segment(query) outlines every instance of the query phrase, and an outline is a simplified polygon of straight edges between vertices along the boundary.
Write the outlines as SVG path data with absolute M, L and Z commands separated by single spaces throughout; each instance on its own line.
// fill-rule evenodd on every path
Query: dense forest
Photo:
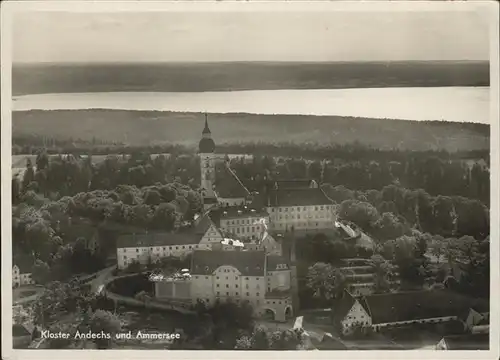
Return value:
M 356 143 L 381 150 L 434 151 L 442 150 L 452 152 L 482 150 L 489 150 L 490 143 L 489 124 L 472 123 L 478 119 L 470 119 L 470 123 L 463 123 L 440 121 L 419 121 L 330 116 L 292 115 L 263 115 L 239 113 L 210 114 L 209 124 L 217 146 L 233 147 L 236 145 L 254 149 L 271 144 L 278 146 L 289 144 L 325 148 L 338 145 L 344 146 Z M 198 144 L 203 126 L 203 114 L 185 112 L 139 111 L 90 109 L 86 110 L 52 110 L 14 111 L 12 116 L 13 146 L 13 153 L 25 153 L 33 143 L 33 133 L 37 135 L 46 146 L 54 145 L 64 151 L 82 145 L 93 145 L 102 153 L 107 143 L 110 150 L 121 143 L 127 146 L 137 147 L 182 145 L 194 149 Z
M 43 262 L 53 261 L 55 253 L 69 250 L 58 245 L 71 243 L 79 237 L 71 239 L 60 238 L 64 227 L 71 229 L 80 218 L 89 226 L 95 228 L 104 223 L 119 224 L 137 229 L 173 230 L 192 218 L 202 207 L 199 191 L 200 170 L 198 157 L 191 155 L 158 156 L 153 159 L 150 154 L 138 153 L 128 156 L 110 156 L 97 164 L 92 161 L 92 156 L 81 157 L 70 155 L 50 157 L 42 150 L 34 162 L 28 161 L 22 178 L 12 180 L 14 252 L 30 253 Z M 468 236 L 482 240 L 489 235 L 489 168 L 476 163 L 471 165 L 459 160 L 443 160 L 438 157 L 407 158 L 405 162 L 373 161 L 360 156 L 363 161 L 353 162 L 346 159 L 328 163 L 298 159 L 275 159 L 270 157 L 254 156 L 250 162 L 239 159 L 232 160 L 233 169 L 252 192 L 264 195 L 270 179 L 289 178 L 312 178 L 317 180 L 330 198 L 338 204 L 339 216 L 356 224 L 375 238 L 381 244 L 407 234 L 411 228 L 443 238 Z M 113 246 L 102 246 L 111 250 Z

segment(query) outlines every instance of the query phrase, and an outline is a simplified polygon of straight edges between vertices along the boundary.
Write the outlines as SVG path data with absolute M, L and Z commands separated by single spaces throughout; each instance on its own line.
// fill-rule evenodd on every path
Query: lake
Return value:
M 442 120 L 464 122 L 489 123 L 490 96 L 489 87 L 391 87 L 385 88 L 317 89 L 225 91 L 193 92 L 106 92 L 42 94 L 14 96 L 13 111 L 40 110 L 68 110 L 91 109 L 152 110 L 182 112 L 233 113 L 267 114 L 330 115 L 375 118 L 387 118 L 407 120 Z

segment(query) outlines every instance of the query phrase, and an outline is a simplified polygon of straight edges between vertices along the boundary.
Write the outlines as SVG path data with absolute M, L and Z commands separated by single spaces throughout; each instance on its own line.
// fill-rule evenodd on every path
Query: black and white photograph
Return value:
M 154 350 L 150 356 L 175 358 L 176 350 L 222 351 L 216 354 L 261 356 L 252 351 L 321 351 L 307 356 L 350 357 L 362 350 L 379 351 L 381 358 L 438 358 L 457 350 L 477 350 L 473 358 L 498 358 L 498 144 L 498 32 L 497 6 L 492 3 L 381 2 L 361 3 L 183 3 L 124 2 L 94 3 L 35 1 L 8 4 L 2 7 L 2 259 L 2 359 L 48 356 L 52 359 L 82 356 L 122 358 L 126 353 L 93 352 L 91 356 L 85 350 Z

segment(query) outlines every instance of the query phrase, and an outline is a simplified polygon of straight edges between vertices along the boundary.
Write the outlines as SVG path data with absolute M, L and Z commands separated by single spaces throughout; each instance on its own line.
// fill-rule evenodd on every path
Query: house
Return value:
M 266 204 L 267 211 L 270 215 L 270 223 L 269 230 L 272 232 L 283 232 L 292 229 L 299 233 L 313 233 L 331 229 L 336 216 L 335 207 L 332 200 L 328 198 L 321 188 L 295 188 L 281 189 L 272 189 L 267 192 Z
M 447 336 L 443 337 L 440 341 L 436 346 L 436 350 L 489 350 L 489 333 L 482 333 L 478 334 L 471 334 L 457 335 Z
M 183 257 L 198 249 L 211 249 L 212 245 L 221 243 L 224 239 L 221 233 L 206 214 L 196 219 L 192 225 L 176 232 L 154 232 L 138 234 L 129 234 L 121 235 L 117 241 L 117 263 L 119 269 L 123 269 L 135 261 L 144 264 L 151 262 L 156 262 L 165 257 Z
M 264 231 L 264 223 L 269 223 L 269 214 L 263 209 L 257 209 L 244 205 L 242 206 L 223 206 L 219 208 L 210 210 L 209 216 L 217 227 L 243 239 L 252 240 L 261 239 Z
M 274 257 L 268 260 L 268 255 L 263 251 L 252 251 L 248 250 L 234 251 L 215 250 L 197 250 L 193 252 L 189 279 L 182 280 L 183 299 L 190 297 L 193 304 L 200 301 L 208 305 L 213 304 L 216 300 L 223 301 L 233 301 L 237 303 L 248 301 L 254 309 L 257 316 L 268 316 L 277 321 L 284 321 L 292 315 L 292 304 L 290 288 L 290 270 L 285 260 Z M 180 296 L 174 296 L 171 283 L 175 281 L 169 278 L 162 281 L 157 281 L 155 285 L 155 296 L 159 299 L 179 300 Z M 179 280 L 175 284 L 177 290 Z
M 14 264 L 12 270 L 12 286 L 17 287 L 25 285 L 31 285 L 36 283 L 32 278 L 32 270 L 34 263 L 33 258 L 26 256 L 20 256 L 13 259 Z
M 357 299 L 351 295 L 348 291 L 344 291 L 340 299 L 337 299 L 332 309 L 333 313 L 333 323 L 342 335 L 350 335 L 359 327 L 370 327 L 372 323 L 371 315 L 367 309 L 366 304 L 362 299 Z
M 427 290 L 406 292 L 369 295 L 356 299 L 346 290 L 341 299 L 337 300 L 333 310 L 334 321 L 340 328 L 344 335 L 348 335 L 357 327 L 370 327 L 376 331 L 384 329 L 414 324 L 450 322 L 459 319 L 462 314 L 471 309 L 481 314 L 489 312 L 489 305 L 488 301 L 470 298 L 459 294 L 444 290 Z
M 377 331 L 383 328 L 419 323 L 435 323 L 446 322 L 459 319 L 460 315 L 471 308 L 477 309 L 480 313 L 489 311 L 489 305 L 488 301 L 470 298 L 466 296 L 445 290 L 426 290 L 424 291 L 417 291 L 394 293 L 372 295 L 364 297 L 365 306 L 368 310 L 372 319 L 372 328 Z

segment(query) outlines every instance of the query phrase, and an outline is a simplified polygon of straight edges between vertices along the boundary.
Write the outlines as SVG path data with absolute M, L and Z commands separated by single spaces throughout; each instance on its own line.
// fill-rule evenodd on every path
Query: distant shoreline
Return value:
M 394 87 L 478 86 L 490 86 L 489 62 L 463 61 L 413 61 L 407 62 L 391 61 L 387 62 L 238 62 L 211 63 L 201 62 L 178 63 L 74 63 L 14 64 L 12 70 L 12 95 L 82 92 L 140 91 L 157 92 L 186 92 L 293 89 L 330 89 L 353 88 Z

